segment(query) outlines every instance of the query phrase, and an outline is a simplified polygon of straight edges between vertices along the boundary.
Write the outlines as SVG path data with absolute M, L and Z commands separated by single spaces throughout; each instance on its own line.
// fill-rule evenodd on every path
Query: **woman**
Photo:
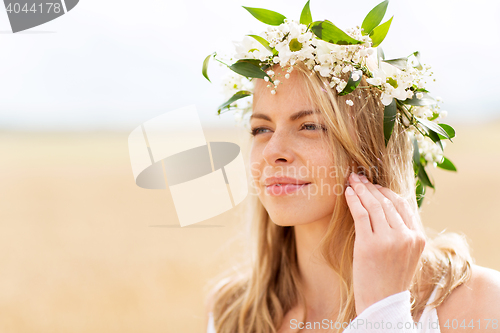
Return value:
M 310 74 L 304 66 L 297 67 L 273 95 L 264 80 L 256 80 L 251 125 L 254 136 L 250 156 L 252 175 L 258 193 L 256 229 L 257 259 L 249 273 L 238 278 L 234 277 L 214 290 L 208 303 L 216 324 L 217 332 L 272 332 L 271 326 L 281 333 L 296 331 L 300 323 L 322 322 L 326 318 L 342 323 L 353 319 L 371 305 L 387 297 L 409 289 L 414 300 L 413 319 L 417 322 L 435 287 L 441 287 L 429 307 L 436 306 L 441 332 L 447 331 L 446 322 L 457 318 L 458 322 L 475 320 L 476 328 L 468 327 L 465 331 L 485 331 L 486 319 L 500 319 L 500 273 L 473 264 L 466 243 L 454 234 L 442 234 L 432 241 L 426 237 L 416 209 L 413 169 L 411 165 L 411 147 L 404 131 L 397 126 L 386 154 L 376 154 L 385 150 L 382 130 L 383 106 L 377 104 L 376 89 L 359 89 L 356 98 L 335 96 L 332 90 L 323 89 L 321 77 Z M 298 189 L 282 186 L 283 195 L 272 194 L 265 180 L 275 175 L 292 177 L 308 184 Z M 350 169 L 366 171 L 369 181 L 352 174 L 345 180 L 345 171 Z M 319 110 L 321 114 L 306 112 L 304 117 L 289 119 L 298 112 Z M 356 102 L 352 108 L 343 101 L 349 98 Z M 344 196 L 337 193 L 339 187 L 346 187 Z M 320 332 L 324 328 L 313 330 L 304 329 L 300 332 Z M 371 183 L 375 176 L 377 185 Z M 479 330 L 478 319 L 483 325 Z M 275 72 L 282 70 L 276 65 Z
M 252 225 L 254 251 L 251 263 L 221 281 L 211 292 L 207 302 L 208 332 L 226 333 L 271 332 L 445 332 L 458 327 L 465 332 L 497 331 L 500 318 L 500 272 L 474 265 L 464 238 L 452 233 L 442 233 L 432 240 L 425 234 L 418 212 L 412 154 L 413 146 L 403 121 L 395 121 L 389 141 L 385 143 L 384 110 L 380 90 L 368 84 L 365 76 L 360 78 L 358 88 L 345 96 L 331 86 L 331 80 L 299 61 L 288 66 L 277 64 L 270 67 L 274 80 L 256 78 L 250 123 L 253 136 L 250 157 L 251 174 L 255 192 Z

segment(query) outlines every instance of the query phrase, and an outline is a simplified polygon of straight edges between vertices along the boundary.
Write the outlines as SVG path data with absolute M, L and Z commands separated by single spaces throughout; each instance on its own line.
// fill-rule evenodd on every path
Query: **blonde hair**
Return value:
M 220 333 L 275 333 L 283 323 L 284 315 L 299 303 L 304 304 L 298 267 L 293 226 L 278 226 L 272 222 L 266 210 L 256 195 L 252 195 L 249 208 L 253 215 L 250 220 L 251 242 L 251 259 L 225 274 L 211 290 L 209 295 L 216 331 Z M 337 174 L 338 184 L 346 184 L 349 173 L 363 171 L 371 181 L 389 188 L 404 197 L 416 211 L 415 180 L 412 162 L 412 144 L 400 121 L 395 122 L 393 133 L 386 148 L 383 131 L 384 106 L 380 101 L 380 91 L 368 85 L 364 77 L 356 90 L 349 95 L 341 96 L 328 86 L 327 80 L 300 63 L 294 66 L 303 79 L 304 89 L 310 99 L 325 116 L 327 123 L 326 137 L 337 167 L 346 172 Z M 412 315 L 414 319 L 422 312 L 434 288 L 443 277 L 443 282 L 435 300 L 430 306 L 438 307 L 454 289 L 470 279 L 472 259 L 465 236 L 447 232 L 432 239 L 426 234 L 426 246 L 420 258 L 419 265 L 411 286 Z M 339 323 L 348 322 L 357 316 L 355 309 L 352 270 L 355 233 L 354 223 L 344 196 L 339 194 L 336 198 L 332 216 L 327 231 L 319 245 L 322 254 L 328 263 L 338 274 L 342 283 L 338 317 L 329 319 Z M 345 104 L 348 99 L 352 100 L 353 106 Z M 419 227 L 426 233 L 420 221 Z

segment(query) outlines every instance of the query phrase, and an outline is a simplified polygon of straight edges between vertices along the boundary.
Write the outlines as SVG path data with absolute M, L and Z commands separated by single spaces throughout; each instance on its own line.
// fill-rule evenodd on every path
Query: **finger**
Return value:
M 378 185 L 378 190 L 385 196 L 394 203 L 394 205 L 402 218 L 405 224 L 409 229 L 414 230 L 418 230 L 417 224 L 413 216 L 414 211 L 408 202 L 408 201 L 403 198 L 388 188 Z
M 407 228 L 404 221 L 391 199 L 387 197 L 382 193 L 368 180 L 366 176 L 360 175 L 359 177 L 361 181 L 372 194 L 381 204 L 388 222 L 389 226 L 394 229 Z
M 373 230 L 377 233 L 386 231 L 390 228 L 387 222 L 385 214 L 381 204 L 371 193 L 361 181 L 356 173 L 351 173 L 349 180 L 352 187 L 358 196 L 363 206 L 368 212 Z
M 356 233 L 363 234 L 367 235 L 373 232 L 368 212 L 363 206 L 359 198 L 352 188 L 348 186 L 345 191 L 345 195 L 347 203 L 354 220 L 355 225 Z

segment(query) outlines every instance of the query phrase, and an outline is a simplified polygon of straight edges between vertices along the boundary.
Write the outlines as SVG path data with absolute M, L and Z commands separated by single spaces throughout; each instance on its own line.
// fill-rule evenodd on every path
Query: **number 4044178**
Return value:
M 29 7 L 27 3 L 21 4 L 23 3 L 9 3 L 6 9 L 8 13 L 48 13 L 52 12 L 55 13 L 60 13 L 62 10 L 60 3 L 47 3 L 33 4 Z
M 450 320 L 448 319 L 443 326 L 449 329 L 457 329 L 461 328 L 465 329 L 467 328 L 486 329 L 490 328 L 491 329 L 498 329 L 499 327 L 498 323 L 498 319 L 485 319 L 471 320 L 467 323 L 465 319 L 460 323 L 457 319 L 455 319 L 451 320 L 451 324 L 450 325 Z

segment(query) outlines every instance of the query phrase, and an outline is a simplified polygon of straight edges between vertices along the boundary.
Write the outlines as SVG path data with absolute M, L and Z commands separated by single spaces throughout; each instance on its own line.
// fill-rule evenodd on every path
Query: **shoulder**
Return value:
M 500 272 L 492 269 L 476 265 L 471 265 L 471 277 L 469 281 L 461 285 L 452 291 L 448 298 L 437 308 L 440 326 L 442 332 L 455 331 L 459 329 L 464 332 L 489 332 L 490 328 L 493 332 L 497 332 L 500 327 Z M 455 328 L 453 328 L 453 320 L 455 323 Z M 489 323 L 488 329 L 485 327 Z M 495 321 L 498 326 L 495 327 Z

